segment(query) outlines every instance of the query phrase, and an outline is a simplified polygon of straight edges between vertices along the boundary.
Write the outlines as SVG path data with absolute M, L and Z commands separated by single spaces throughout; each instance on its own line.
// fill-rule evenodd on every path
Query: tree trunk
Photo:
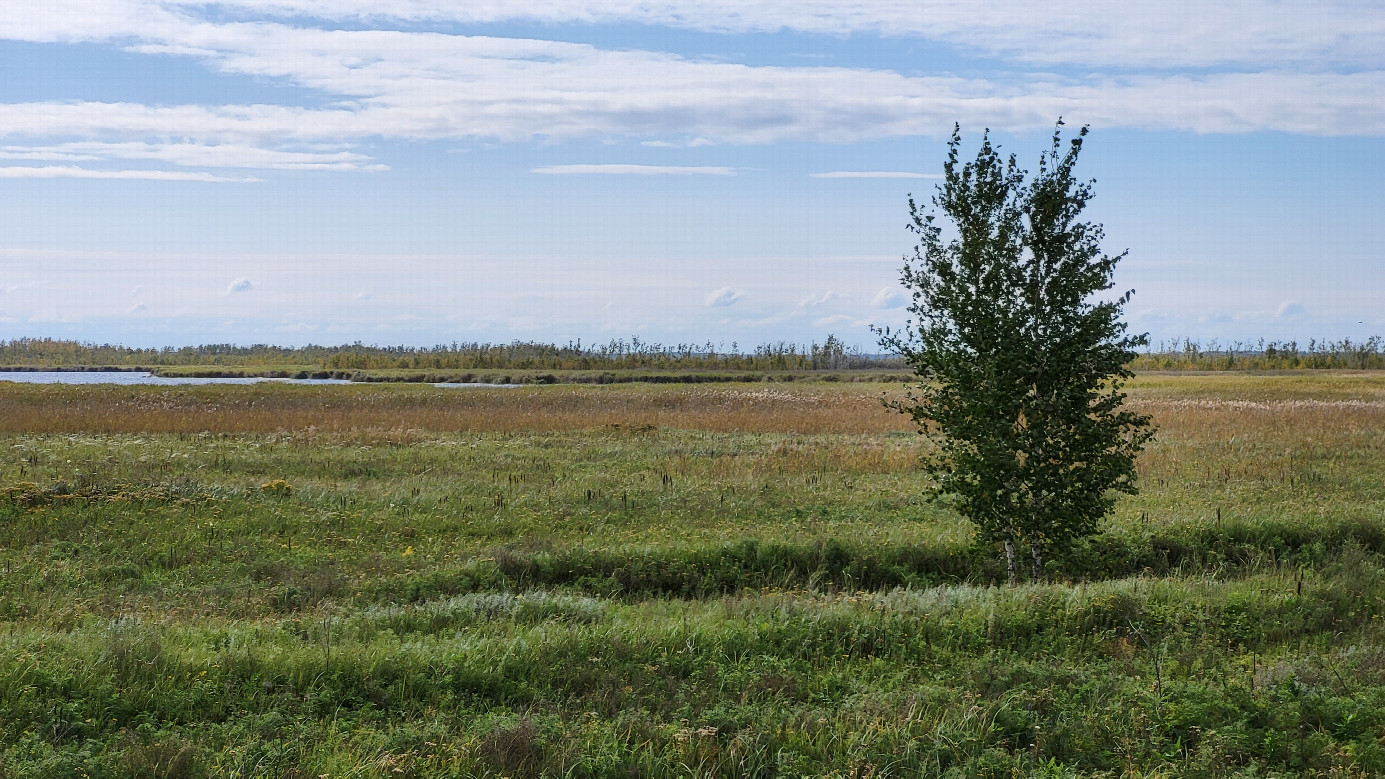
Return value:
M 1008 531 L 1004 541 L 1004 547 L 1006 556 L 1007 570 L 1007 584 L 1014 586 L 1016 579 L 1016 571 L 1017 567 L 1015 541 L 1013 531 Z
M 1030 543 L 1032 559 L 1032 578 L 1035 582 L 1042 581 L 1043 577 L 1043 554 L 1038 538 L 1032 538 Z

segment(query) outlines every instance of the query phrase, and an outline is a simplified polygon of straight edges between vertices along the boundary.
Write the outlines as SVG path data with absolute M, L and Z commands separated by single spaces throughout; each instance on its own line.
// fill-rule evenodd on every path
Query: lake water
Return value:
M 253 377 L 231 378 L 158 377 L 148 372 L 136 371 L 0 371 L 0 381 L 47 384 L 89 384 L 156 385 L 249 384 L 264 382 L 311 385 L 333 385 L 354 383 L 344 379 L 298 379 Z M 518 384 L 454 383 L 439 383 L 432 385 L 441 388 L 518 388 Z
M 245 384 L 269 381 L 296 384 L 350 384 L 349 380 L 337 379 L 278 379 L 254 377 L 236 378 L 159 377 L 147 372 L 125 371 L 0 371 L 0 381 L 11 381 L 21 383 L 154 385 Z

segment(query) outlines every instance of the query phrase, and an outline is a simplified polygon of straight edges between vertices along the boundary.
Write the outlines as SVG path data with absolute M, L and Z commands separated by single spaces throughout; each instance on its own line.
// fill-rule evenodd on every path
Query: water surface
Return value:
M 183 377 L 161 377 L 145 371 L 0 371 L 0 380 L 21 383 L 60 384 L 166 385 L 235 384 L 250 384 L 262 382 L 274 382 L 319 385 L 352 383 L 344 379 L 300 379 L 249 377 L 219 377 L 215 378 Z

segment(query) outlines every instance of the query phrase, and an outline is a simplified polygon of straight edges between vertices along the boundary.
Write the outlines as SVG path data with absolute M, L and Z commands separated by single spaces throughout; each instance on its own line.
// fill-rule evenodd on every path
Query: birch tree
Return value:
M 1033 578 L 1042 579 L 1046 558 L 1094 532 L 1120 493 L 1136 493 L 1134 458 L 1153 434 L 1148 418 L 1122 407 L 1134 347 L 1147 343 L 1147 335 L 1129 335 L 1120 315 L 1131 294 L 1111 295 L 1115 266 L 1126 254 L 1106 255 L 1101 248 L 1103 228 L 1080 217 L 1092 195 L 1092 182 L 1078 180 L 1073 172 L 1087 131 L 1085 127 L 1064 147 L 1060 123 L 1032 178 L 985 136 L 974 161 L 959 162 L 960 132 L 954 129 L 941 183 L 927 210 L 910 198 L 911 230 L 919 239 L 900 276 L 911 297 L 911 320 L 901 332 L 882 331 L 882 345 L 903 355 L 922 382 L 903 400 L 890 405 L 912 416 L 932 445 L 924 462 L 935 480 L 932 490 L 975 524 L 980 539 L 1003 548 L 1009 581 L 1015 581 L 1019 557 L 1028 553 Z

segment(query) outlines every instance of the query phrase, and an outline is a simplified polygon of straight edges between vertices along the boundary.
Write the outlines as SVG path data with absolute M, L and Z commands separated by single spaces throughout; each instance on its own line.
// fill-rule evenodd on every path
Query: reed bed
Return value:
M 267 433 L 313 429 L 330 432 L 407 430 L 441 432 L 520 432 L 578 430 L 617 425 L 636 428 L 658 427 L 730 432 L 860 433 L 907 429 L 906 419 L 886 411 L 877 400 L 881 390 L 848 385 L 800 385 L 791 390 L 770 389 L 760 384 L 725 387 L 561 386 L 502 389 L 386 385 L 352 386 L 210 385 L 185 388 L 0 384 L 0 433 Z

